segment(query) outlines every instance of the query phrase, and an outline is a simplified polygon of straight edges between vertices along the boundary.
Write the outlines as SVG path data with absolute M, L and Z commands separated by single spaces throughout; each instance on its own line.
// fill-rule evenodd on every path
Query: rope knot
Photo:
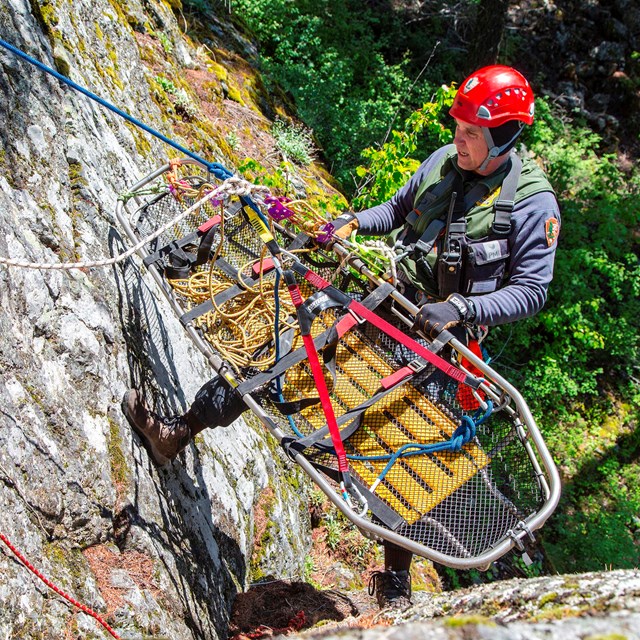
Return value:
M 465 414 L 462 418 L 461 424 L 457 427 L 452 436 L 451 440 L 452 444 L 451 449 L 455 452 L 459 452 L 463 446 L 476 436 L 476 425 L 472 418 L 466 415 Z
M 231 196 L 249 196 L 253 193 L 263 193 L 267 195 L 271 192 L 268 187 L 261 185 L 256 185 L 242 178 L 235 176 L 226 179 L 219 188 L 221 193 L 228 197 Z

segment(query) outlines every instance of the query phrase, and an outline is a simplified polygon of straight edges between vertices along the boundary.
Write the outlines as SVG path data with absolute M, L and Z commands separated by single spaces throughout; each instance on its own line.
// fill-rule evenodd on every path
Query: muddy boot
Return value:
M 369 583 L 369 595 L 375 595 L 380 608 L 401 609 L 408 608 L 411 604 L 411 581 L 409 571 L 395 571 L 387 570 L 385 571 L 377 571 L 372 574 Z
M 133 388 L 125 394 L 122 403 L 122 409 L 127 419 L 140 438 L 155 463 L 159 466 L 163 466 L 178 455 L 187 445 L 192 438 L 204 428 L 202 425 L 195 423 L 189 413 L 180 416 L 164 417 L 149 410 L 146 406 L 140 393 Z

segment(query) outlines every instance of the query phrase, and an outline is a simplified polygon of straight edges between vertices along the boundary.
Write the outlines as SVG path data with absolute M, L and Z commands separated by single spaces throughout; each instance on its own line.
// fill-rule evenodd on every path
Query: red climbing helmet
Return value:
M 449 113 L 453 117 L 467 123 L 482 127 L 494 128 L 512 120 L 518 120 L 529 125 L 533 124 L 534 110 L 534 96 L 529 84 L 522 74 L 510 67 L 501 65 L 494 65 L 484 67 L 473 73 L 461 84 Z

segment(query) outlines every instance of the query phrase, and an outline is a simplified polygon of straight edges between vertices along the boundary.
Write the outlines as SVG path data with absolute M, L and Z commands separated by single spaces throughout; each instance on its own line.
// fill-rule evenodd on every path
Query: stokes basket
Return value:
M 216 370 L 237 386 L 247 405 L 298 464 L 366 536 L 390 541 L 434 561 L 456 568 L 485 567 L 514 547 L 522 549 L 556 508 L 560 493 L 559 475 L 528 408 L 518 391 L 459 341 L 437 346 L 414 334 L 409 339 L 436 356 L 434 362 L 421 357 L 410 344 L 361 316 L 365 308 L 392 325 L 410 324 L 417 308 L 336 244 L 335 253 L 308 249 L 292 224 L 271 222 L 271 235 L 287 252 L 275 258 L 266 250 L 264 227 L 247 198 L 231 198 L 220 202 L 212 200 L 174 225 L 140 251 L 143 262 L 170 302 L 185 329 Z M 177 175 L 175 163 L 164 166 L 132 187 L 119 204 L 117 216 L 130 241 L 135 244 L 194 204 L 210 186 L 210 176 L 194 161 L 182 161 Z M 323 372 L 358 501 L 345 499 L 335 444 L 327 427 L 327 407 L 322 404 L 300 327 L 305 323 L 323 363 Z M 280 262 L 291 263 L 303 303 L 296 311 L 281 275 Z M 359 305 L 360 314 L 348 305 Z

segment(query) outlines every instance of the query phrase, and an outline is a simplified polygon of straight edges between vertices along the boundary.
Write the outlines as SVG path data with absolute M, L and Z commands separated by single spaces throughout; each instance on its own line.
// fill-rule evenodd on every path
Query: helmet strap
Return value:
M 520 125 L 513 136 L 503 144 L 499 146 L 496 145 L 491 134 L 491 129 L 488 127 L 481 127 L 482 132 L 489 150 L 486 158 L 478 168 L 479 171 L 484 171 L 491 160 L 501 155 L 512 148 L 512 147 L 524 128 L 524 123 L 520 123 Z

